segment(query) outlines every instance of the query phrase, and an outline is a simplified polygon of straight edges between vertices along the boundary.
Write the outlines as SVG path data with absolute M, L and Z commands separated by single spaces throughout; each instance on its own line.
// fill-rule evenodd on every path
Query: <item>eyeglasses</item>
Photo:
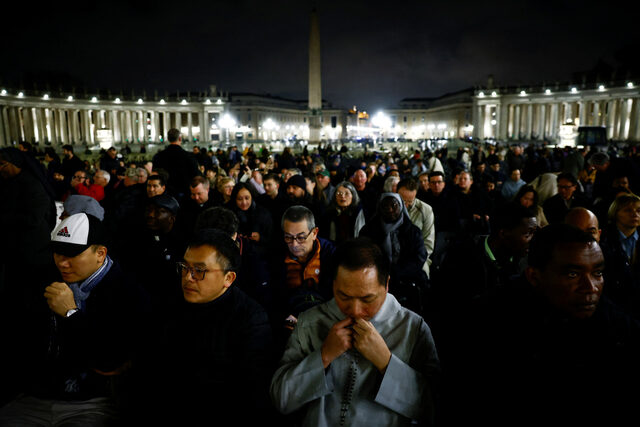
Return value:
M 284 235 L 284 241 L 289 244 L 293 242 L 295 240 L 297 243 L 301 244 L 305 242 L 312 233 L 313 229 L 306 234 L 307 235 L 302 234 L 302 233 L 295 236 L 294 236 L 287 234 Z
M 189 272 L 193 278 L 198 281 L 204 280 L 206 272 L 226 271 L 223 269 L 215 269 L 209 270 L 196 267 L 189 267 L 186 263 L 180 262 L 176 263 L 178 273 L 180 273 L 182 277 L 186 277 Z
M 443 181 L 431 181 L 428 183 L 433 184 L 442 184 L 445 182 Z
M 351 196 L 351 192 L 347 191 L 348 192 L 336 192 L 336 196 L 341 197 L 346 197 Z
M 80 180 L 85 179 L 87 178 L 84 176 L 82 176 L 74 175 L 73 178 L 76 179 Z
M 569 186 L 564 185 L 560 185 L 559 184 L 558 189 L 562 189 L 565 190 L 570 189 L 574 187 L 574 185 L 567 185 Z

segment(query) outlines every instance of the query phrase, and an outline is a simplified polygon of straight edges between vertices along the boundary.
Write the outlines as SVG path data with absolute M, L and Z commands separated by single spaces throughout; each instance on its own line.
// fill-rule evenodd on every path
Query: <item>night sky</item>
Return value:
M 0 41 L 3 63 L 0 73 L 1 85 L 43 88 L 47 82 L 52 89 L 73 85 L 79 90 L 108 89 L 129 96 L 131 91 L 152 93 L 203 92 L 213 83 L 222 91 L 270 94 L 293 99 L 307 99 L 307 58 L 309 15 L 313 3 L 318 5 L 321 36 L 323 97 L 337 107 L 371 110 L 382 107 L 393 108 L 404 97 L 435 97 L 485 83 L 491 73 L 496 85 L 523 85 L 546 82 L 579 80 L 575 75 L 597 69 L 599 75 L 616 72 L 618 77 L 639 76 L 640 31 L 638 27 L 639 3 L 601 2 L 599 7 L 575 1 L 430 2 L 374 1 L 258 1 L 250 0 L 194 2 L 144 1 L 122 2 L 52 2 L 44 7 L 31 2 L 11 3 L 17 7 L 15 14 L 4 14 Z

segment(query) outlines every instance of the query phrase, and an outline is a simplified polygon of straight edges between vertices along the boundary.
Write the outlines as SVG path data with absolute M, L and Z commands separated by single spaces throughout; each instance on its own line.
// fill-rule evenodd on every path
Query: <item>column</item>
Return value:
M 483 114 L 482 125 L 483 137 L 486 138 L 493 136 L 493 133 L 491 127 L 491 117 L 492 119 L 491 110 L 491 106 L 489 105 L 485 105 L 483 109 Z
M 587 101 L 583 101 L 578 103 L 579 107 L 579 122 L 580 126 L 586 126 L 588 125 L 587 116 L 588 118 L 587 111 L 588 107 L 589 109 L 589 102 Z
M 42 140 L 42 130 L 38 115 L 38 108 L 31 108 L 30 114 L 30 118 L 33 124 L 33 140 L 36 142 L 41 142 Z
M 199 131 L 199 140 L 201 145 L 206 145 L 208 142 L 207 133 L 208 135 L 207 128 L 207 121 L 205 120 L 206 112 L 202 111 L 200 111 L 199 113 L 198 111 Z
M 538 138 L 542 140 L 545 138 L 545 134 L 546 114 L 546 105 L 541 103 L 538 107 L 538 112 L 539 110 L 538 117 L 537 130 Z
M 607 113 L 606 117 L 607 135 L 607 139 L 614 139 L 615 129 L 614 122 L 615 124 L 616 106 L 616 100 L 611 100 L 607 102 Z
M 114 110 L 110 110 L 109 112 L 108 110 L 110 125 L 111 130 L 112 128 L 113 141 L 114 146 L 116 143 L 120 141 L 120 132 L 118 127 L 118 123 L 117 116 L 118 112 Z
M 83 139 L 82 132 L 82 111 L 80 110 L 74 110 L 73 113 L 73 119 L 74 130 L 75 144 L 79 144 L 82 140 Z
M 125 141 L 129 143 L 133 140 L 133 130 L 134 132 L 133 123 L 132 113 L 129 109 L 124 112 L 125 126 L 126 130 L 125 135 Z
M 175 112 L 175 128 L 182 132 L 182 116 L 181 112 Z
M 640 103 L 640 98 L 633 98 L 633 104 L 631 112 L 631 124 L 629 134 L 629 139 L 633 141 L 640 141 L 640 108 L 639 101 Z
M 473 108 L 472 111 L 472 123 L 473 129 L 472 134 L 472 138 L 481 138 L 481 132 L 479 122 L 480 124 L 480 119 L 482 112 L 481 106 L 476 103 Z
M 47 126 L 46 113 L 46 109 L 42 108 L 38 108 L 36 111 L 36 117 L 38 122 L 38 126 L 41 130 L 40 132 L 41 138 L 39 141 L 43 142 L 51 140 L 50 135 L 49 129 L 51 129 Z
M 91 140 L 90 121 L 91 123 L 90 115 L 90 111 L 82 109 L 80 116 L 81 124 L 82 140 L 88 144 L 86 145 L 91 145 Z
M 619 121 L 619 134 L 618 139 L 622 140 L 626 140 L 628 138 L 629 122 L 628 124 L 629 116 L 629 99 L 623 99 L 620 101 L 621 105 Z
M 530 140 L 531 138 L 532 129 L 533 113 L 533 106 L 532 104 L 528 104 L 524 107 L 526 108 L 525 135 L 525 140 Z
M 151 132 L 152 134 L 151 136 L 152 142 L 156 143 L 159 142 L 159 112 L 157 111 L 153 111 L 151 112 L 152 116 L 152 128 Z
M 550 120 L 551 124 L 550 135 L 553 140 L 556 140 L 558 136 L 559 127 L 560 113 L 559 108 L 561 104 L 555 103 L 551 105 L 551 115 Z
M 11 140 L 12 140 L 11 135 L 11 122 L 9 119 L 9 107 L 3 107 L 1 110 L 2 116 L 1 114 L 0 121 L 1 119 L 4 125 L 3 128 L 3 134 L 4 140 L 6 145 L 10 144 Z
M 506 138 L 506 127 L 508 119 L 508 106 L 503 103 L 499 103 L 496 109 L 496 139 L 501 140 Z
M 46 109 L 46 118 L 47 124 L 50 130 L 50 143 L 58 143 L 58 130 L 56 122 L 57 118 L 53 109 Z
M 35 126 L 36 131 L 35 138 L 36 136 L 36 141 L 40 142 L 44 142 L 47 137 L 47 129 L 44 122 L 43 117 L 43 108 L 33 108 L 33 119 Z
M 68 132 L 67 121 L 66 110 L 57 110 L 58 121 L 60 140 L 61 143 L 65 144 L 69 142 Z
M 7 120 L 5 120 L 5 112 L 6 108 L 2 106 L 0 106 L 0 148 L 8 145 L 9 138 L 8 140 L 7 136 Z
M 145 143 L 147 140 L 147 115 L 146 111 L 143 110 L 138 112 L 138 141 L 141 143 Z
M 69 144 L 73 144 L 77 143 L 77 134 L 76 130 L 77 112 L 76 110 L 68 110 L 68 118 L 67 123 L 68 121 L 69 139 Z
M 521 122 L 520 118 L 521 114 L 521 107 L 519 104 L 515 105 L 514 116 L 514 133 L 513 138 L 516 140 L 520 140 L 520 130 Z
M 165 143 L 167 138 L 167 133 L 170 127 L 170 112 L 165 110 L 163 113 L 163 128 L 162 139 Z
M 595 126 L 599 126 L 600 124 L 600 120 L 599 113 L 600 113 L 599 109 L 600 101 L 595 100 L 597 101 L 593 101 L 593 105 L 592 120 L 590 121 L 591 125 Z
M 192 119 L 192 114 L 191 112 L 187 112 L 187 119 L 188 137 L 189 143 L 192 143 L 193 141 Z
M 132 143 L 136 141 L 137 128 L 136 125 L 136 114 L 138 114 L 134 111 L 128 111 L 128 121 L 130 128 L 128 135 L 129 137 L 129 143 Z
M 22 120 L 23 126 L 24 140 L 30 142 L 35 139 L 34 132 L 34 125 L 32 115 L 32 109 L 28 107 L 24 107 L 22 110 Z

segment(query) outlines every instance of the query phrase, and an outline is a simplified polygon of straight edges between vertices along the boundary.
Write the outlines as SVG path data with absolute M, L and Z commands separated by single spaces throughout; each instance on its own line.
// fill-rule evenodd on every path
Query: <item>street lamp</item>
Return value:
M 220 126 L 226 130 L 225 135 L 225 143 L 229 144 L 229 128 L 234 127 L 236 123 L 234 118 L 232 117 L 227 113 L 225 113 L 220 119 Z
M 380 131 L 380 136 L 382 139 L 382 134 L 383 130 L 388 129 L 391 127 L 391 121 L 389 117 L 381 111 L 380 111 L 372 118 L 372 122 L 373 126 L 380 128 L 379 133 Z
M 273 136 L 272 131 L 277 128 L 276 127 L 276 123 L 270 118 L 268 118 L 264 121 L 263 126 L 267 131 L 267 140 L 271 140 L 274 139 Z

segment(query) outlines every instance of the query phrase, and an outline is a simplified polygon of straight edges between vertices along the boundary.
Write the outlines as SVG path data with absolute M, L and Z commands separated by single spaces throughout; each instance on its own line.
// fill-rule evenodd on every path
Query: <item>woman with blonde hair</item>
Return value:
M 606 284 L 603 291 L 610 299 L 635 316 L 640 315 L 640 264 L 639 239 L 640 233 L 638 229 L 640 225 L 640 197 L 631 193 L 622 193 L 615 198 L 608 209 L 608 224 L 604 229 L 599 243 L 605 258 L 605 274 Z
M 236 183 L 232 177 L 226 176 L 218 176 L 216 186 L 216 191 L 214 197 L 218 205 L 224 205 L 228 203 L 231 199 L 231 194 L 233 190 Z

